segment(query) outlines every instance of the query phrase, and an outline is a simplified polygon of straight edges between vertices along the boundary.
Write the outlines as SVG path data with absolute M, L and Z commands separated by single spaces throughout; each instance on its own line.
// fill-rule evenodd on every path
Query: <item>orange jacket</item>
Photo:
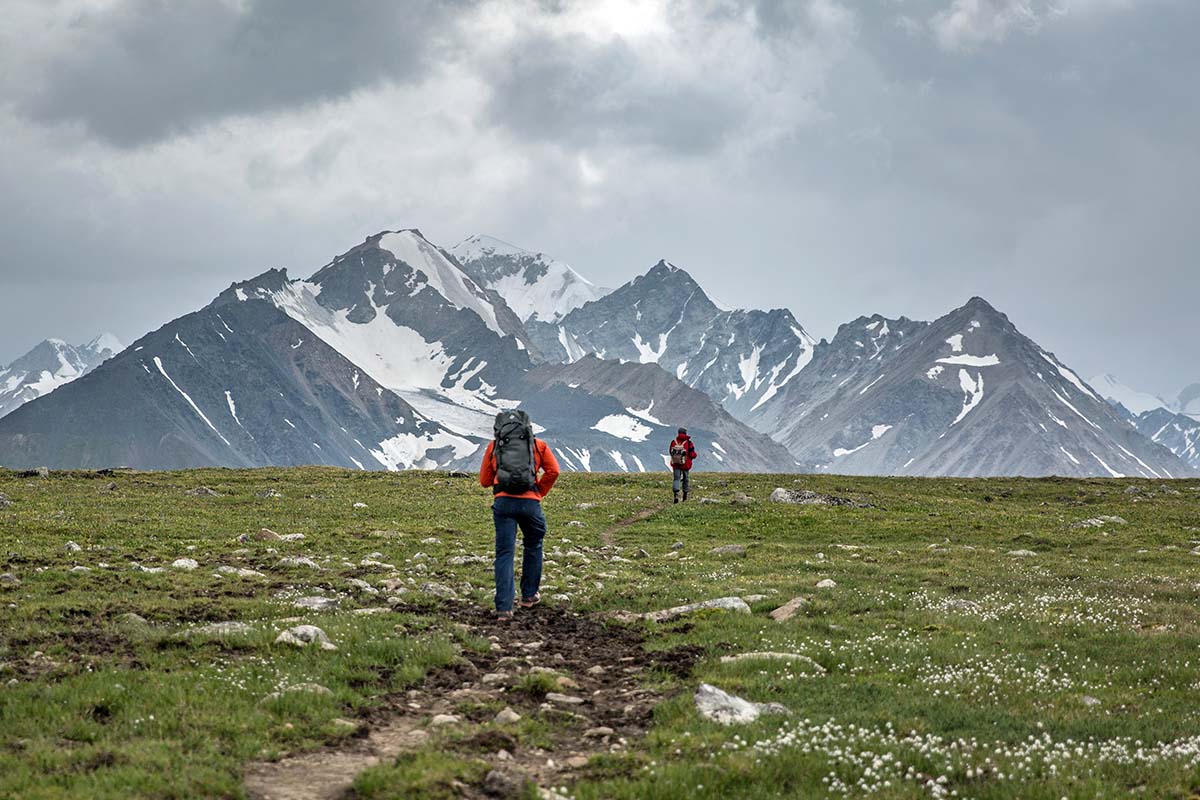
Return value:
M 540 500 L 548 494 L 559 476 L 560 470 L 559 465 L 550 447 L 543 441 L 534 439 L 534 454 L 535 472 L 540 471 L 536 490 L 519 494 L 500 492 L 495 496 Z M 480 469 L 480 484 L 485 487 L 493 487 L 496 483 L 496 464 L 493 456 L 494 442 L 490 442 L 487 447 Z

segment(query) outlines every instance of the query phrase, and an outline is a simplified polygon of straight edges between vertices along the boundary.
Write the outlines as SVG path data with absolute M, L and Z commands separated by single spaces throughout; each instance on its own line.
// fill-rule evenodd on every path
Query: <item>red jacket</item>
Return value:
M 535 491 L 518 494 L 500 492 L 495 496 L 540 500 L 549 493 L 560 473 L 560 467 L 550 447 L 539 439 L 534 439 L 534 456 L 535 472 L 540 472 Z M 494 442 L 490 442 L 486 450 L 480 469 L 480 482 L 482 486 L 490 488 L 496 485 L 496 464 L 493 456 Z
M 671 445 L 682 444 L 686 446 L 687 450 L 687 454 L 685 463 L 682 469 L 687 470 L 691 469 L 694 461 L 697 457 L 697 453 L 689 436 L 685 434 L 681 434 L 672 440 Z M 668 449 L 668 457 L 670 454 L 670 446 Z

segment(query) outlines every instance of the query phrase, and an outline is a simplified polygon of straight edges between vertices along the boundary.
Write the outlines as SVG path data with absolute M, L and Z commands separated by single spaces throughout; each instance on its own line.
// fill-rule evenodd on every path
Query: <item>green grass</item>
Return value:
M 697 645 L 706 652 L 688 680 L 656 672 L 646 680 L 667 692 L 646 738 L 595 760 L 569 791 L 580 800 L 614 798 L 876 796 L 891 797 L 1181 797 L 1200 791 L 1200 557 L 1189 553 L 1200 539 L 1200 482 L 1032 480 L 927 480 L 697 474 L 693 496 L 727 499 L 740 490 L 757 500 L 748 507 L 695 502 L 669 507 L 669 482 L 661 476 L 565 476 L 545 504 L 550 526 L 543 594 L 584 611 L 646 611 L 719 596 L 762 594 L 749 616 L 707 611 L 680 624 L 644 625 L 652 649 Z M 421 612 L 354 615 L 349 609 L 386 605 L 386 593 L 363 594 L 348 579 L 409 581 L 406 601 L 421 601 L 423 581 L 442 583 L 483 605 L 491 599 L 490 563 L 451 564 L 454 556 L 490 554 L 489 496 L 472 481 L 433 474 L 386 475 L 303 469 L 119 474 L 63 473 L 32 480 L 0 471 L 0 489 L 14 504 L 0 511 L 0 569 L 19 576 L 20 586 L 0 586 L 0 797 L 240 797 L 244 765 L 350 736 L 341 719 L 364 713 L 481 642 L 457 630 L 431 603 Z M 452 797 L 454 782 L 479 783 L 482 761 L 439 748 L 431 746 L 361 775 L 355 790 L 363 797 Z M 793 713 L 727 729 L 697 717 L 689 695 L 701 679 L 751 700 L 783 702 Z M 768 504 L 772 488 L 796 485 L 864 500 L 871 509 Z M 339 648 L 331 652 L 272 644 L 292 616 L 322 627 Z M 760 650 L 801 653 L 823 665 L 826 675 L 779 662 L 721 663 L 719 655 Z M 663 504 L 661 513 L 613 533 L 623 561 L 597 551 L 603 530 L 640 510 Z M 198 624 L 247 621 L 251 633 L 223 638 L 179 635 Z M 339 597 L 339 611 L 317 614 L 291 607 L 291 599 L 309 595 Z M 794 619 L 777 624 L 765 613 L 798 594 L 811 601 Z M 294 542 L 237 541 L 262 527 L 305 536 Z M 271 692 L 300 683 L 320 683 L 331 695 L 295 692 L 264 701 Z M 1106 514 L 1121 515 L 1129 524 L 1076 529 L 1080 520 Z M 710 548 L 731 542 L 748 546 L 746 558 L 709 555 Z M 282 556 L 310 556 L 322 569 L 277 566 Z M 258 570 L 262 578 L 214 574 L 219 565 Z M 169 566 L 184 556 L 201 562 L 193 573 Z M 530 693 L 552 688 L 548 679 L 530 676 Z M 374 553 L 394 570 L 359 564 Z M 187 495 L 197 485 L 215 489 L 217 497 Z M 127 612 L 146 618 L 147 628 L 123 621 Z

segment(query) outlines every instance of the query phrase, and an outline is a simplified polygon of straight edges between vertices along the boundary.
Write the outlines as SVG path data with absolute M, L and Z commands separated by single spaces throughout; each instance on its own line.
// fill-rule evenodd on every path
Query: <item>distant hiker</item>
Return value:
M 522 532 L 523 553 L 520 608 L 531 608 L 541 601 L 539 591 L 543 562 L 543 540 L 546 533 L 546 524 L 540 501 L 549 493 L 559 474 L 559 465 L 550 447 L 534 437 L 532 423 L 525 411 L 504 411 L 495 416 L 494 439 L 487 447 L 480 470 L 480 485 L 492 488 L 494 493 L 492 509 L 496 535 L 494 573 L 496 591 L 495 604 L 498 621 L 512 620 L 514 600 L 514 553 L 518 526 Z
M 678 504 L 681 500 L 680 492 L 682 488 L 682 500 L 686 501 L 689 495 L 690 485 L 690 470 L 697 455 L 695 448 L 687 432 L 686 428 L 680 427 L 668 450 L 668 454 L 673 473 L 673 484 L 674 502 Z

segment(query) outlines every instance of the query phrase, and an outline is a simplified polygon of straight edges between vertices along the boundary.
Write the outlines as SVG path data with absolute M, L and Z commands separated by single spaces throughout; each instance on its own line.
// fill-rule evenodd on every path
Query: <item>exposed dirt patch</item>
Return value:
M 443 746 L 482 761 L 497 774 L 485 785 L 457 785 L 458 796 L 466 799 L 505 796 L 497 787 L 519 787 L 527 780 L 542 786 L 570 784 L 591 755 L 625 749 L 628 741 L 644 734 L 661 693 L 648 684 L 646 677 L 657 669 L 673 675 L 686 675 L 702 653 L 697 647 L 648 653 L 637 631 L 559 608 L 545 607 L 519 612 L 513 622 L 499 623 L 487 608 L 455 603 L 442 610 L 453 624 L 492 643 L 487 652 L 463 651 L 460 661 L 430 675 L 421 687 L 390 699 L 388 704 L 365 717 L 366 733 L 339 746 L 248 767 L 246 793 L 256 800 L 333 800 L 352 796 L 350 788 L 358 772 L 385 763 L 447 731 Z M 492 722 L 497 710 L 508 707 L 524 718 L 539 718 L 551 724 L 535 745 L 521 741 L 516 728 Z M 453 714 L 460 720 L 441 730 L 430 725 L 438 714 Z
M 650 518 L 662 510 L 665 506 L 659 506 L 651 508 L 645 509 L 629 517 L 619 521 L 601 533 L 600 537 L 602 546 L 610 547 L 615 546 L 615 534 L 626 528 Z

